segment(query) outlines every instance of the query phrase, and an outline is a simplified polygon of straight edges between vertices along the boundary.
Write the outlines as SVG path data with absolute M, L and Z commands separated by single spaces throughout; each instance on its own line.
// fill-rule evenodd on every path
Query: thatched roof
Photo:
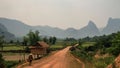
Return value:
M 42 41 L 43 42 L 38 42 L 38 44 L 42 47 L 46 48 L 50 46 L 46 43 Z
M 43 42 L 38 42 L 34 45 L 33 45 L 28 48 L 39 48 L 37 47 L 42 48 L 48 48 L 50 46 L 48 44 L 42 41 Z

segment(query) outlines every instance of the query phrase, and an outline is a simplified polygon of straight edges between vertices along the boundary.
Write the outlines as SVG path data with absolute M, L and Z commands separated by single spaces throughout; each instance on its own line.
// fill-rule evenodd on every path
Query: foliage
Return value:
M 97 61 L 96 63 L 95 61 L 95 68 L 106 68 L 107 64 L 106 64 L 101 61 Z
M 44 42 L 49 43 L 49 41 L 47 37 L 44 37 L 43 40 Z
M 15 42 L 12 40 L 11 39 L 9 43 L 12 44 Z
M 20 62 L 17 61 L 5 61 L 6 68 L 12 68 Z
M 27 46 L 28 44 L 28 39 L 25 35 L 23 38 L 23 42 L 22 42 L 24 46 Z
M 93 37 L 92 38 L 88 37 L 81 39 L 78 40 L 78 41 L 80 45 L 78 46 L 77 47 L 75 51 L 74 49 L 71 53 L 78 57 L 81 57 L 79 58 L 84 59 L 84 61 L 92 62 L 93 65 L 94 63 L 95 68 L 106 68 L 106 66 L 113 62 L 114 58 L 113 56 L 118 56 L 120 53 L 120 32 L 116 32 L 118 33 L 114 33 L 110 35 L 97 36 Z M 113 57 L 108 57 L 96 59 L 94 57 L 95 54 L 100 54 L 100 55 L 105 54 L 109 54 Z
M 76 55 L 76 56 L 81 58 L 82 59 L 87 61 L 91 61 L 92 59 L 92 55 L 93 57 L 94 53 L 85 49 L 88 47 L 84 47 L 80 45 L 76 47 L 78 48 L 70 53 L 72 53 L 72 54 Z M 90 52 L 91 52 L 91 53 L 90 54 Z
M 25 47 L 25 52 L 29 53 L 30 52 L 30 48 L 28 47 L 29 46 Z
M 54 45 L 56 42 L 57 38 L 55 37 L 50 37 L 49 40 L 49 44 L 50 44 Z
M 116 56 L 119 55 L 120 51 L 120 32 L 116 33 L 114 33 L 110 35 L 96 36 L 92 38 L 86 38 L 88 39 L 85 38 L 80 40 L 82 41 L 89 42 L 87 41 L 96 42 L 94 45 L 95 46 L 90 46 L 90 44 L 87 45 L 90 47 L 86 48 L 86 50 L 90 50 L 98 52 L 96 51 L 100 50 L 101 51 L 101 55 L 102 54 L 108 53 Z
M 111 57 L 107 57 L 103 58 L 95 59 L 93 63 L 94 63 L 95 68 L 105 68 L 111 63 L 114 61 L 114 57 L 113 56 Z
M 2 54 L 0 54 L 0 66 L 1 68 L 5 68 L 4 61 Z
M 77 43 L 78 43 L 76 39 L 72 38 L 67 38 L 63 41 L 64 45 L 64 46 L 68 46 L 72 45 L 72 46 L 76 44 Z
M 0 46 L 3 51 L 3 46 L 4 40 L 4 36 L 0 36 Z
M 38 42 L 40 39 L 39 35 L 39 31 L 32 32 L 30 29 L 29 34 L 28 32 L 26 39 L 27 37 L 29 45 L 33 45 L 37 43 L 35 42 Z M 24 41 L 25 43 L 25 40 Z
M 23 46 L 17 45 L 5 45 L 3 50 L 5 51 L 8 50 L 23 50 Z
M 59 50 L 64 48 L 64 46 L 56 44 L 57 45 L 54 45 L 50 46 L 50 51 L 54 51 Z
M 111 50 L 112 52 L 111 53 L 116 56 L 118 56 L 120 52 L 120 32 L 118 32 L 112 41 L 112 48 L 113 48 L 115 49 Z
M 21 43 L 18 39 L 15 43 L 16 45 L 20 45 Z M 14 43 L 14 42 L 13 41 L 13 43 Z

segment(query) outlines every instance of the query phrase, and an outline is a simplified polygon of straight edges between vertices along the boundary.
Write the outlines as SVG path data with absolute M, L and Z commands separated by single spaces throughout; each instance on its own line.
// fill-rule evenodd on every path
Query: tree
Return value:
M 44 42 L 48 43 L 48 39 L 49 38 L 45 37 L 43 39 Z
M 30 45 L 33 45 L 34 43 L 34 34 L 31 29 L 28 34 L 29 42 Z
M 20 45 L 20 41 L 18 39 L 16 42 L 16 45 Z
M 1 50 L 3 50 L 3 46 L 4 40 L 4 36 L 0 36 L 0 44 Z
M 53 40 L 51 36 L 49 39 L 49 44 L 52 44 Z
M 15 42 L 12 40 L 11 39 L 9 43 L 12 44 Z
M 51 38 L 53 39 L 52 44 L 55 44 L 57 39 L 56 37 Z
M 39 31 L 32 32 L 32 31 L 31 29 L 27 35 L 29 44 L 29 45 L 33 45 L 37 43 L 35 42 L 38 42 L 40 40 L 39 35 Z
M 28 43 L 28 39 L 25 35 L 23 38 L 23 43 L 26 47 Z
M 5 68 L 4 61 L 2 54 L 0 54 L 0 68 Z
M 82 39 L 79 39 L 78 41 L 79 45 L 82 45 L 83 43 Z
M 55 44 L 57 39 L 55 38 L 57 37 L 50 37 L 49 40 L 49 44 Z
M 120 52 L 120 32 L 118 32 L 112 41 L 111 53 L 116 56 L 118 56 Z
M 35 34 L 35 41 L 39 41 L 40 40 L 39 35 L 39 31 L 36 30 L 34 34 Z

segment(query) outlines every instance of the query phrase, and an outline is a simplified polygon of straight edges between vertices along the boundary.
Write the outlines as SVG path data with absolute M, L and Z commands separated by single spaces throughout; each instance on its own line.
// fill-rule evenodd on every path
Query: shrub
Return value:
M 111 63 L 113 63 L 114 57 L 113 56 L 111 57 L 107 57 L 94 60 L 94 63 L 93 61 L 95 68 L 106 68 L 106 66 L 107 66 Z
M 12 68 L 20 62 L 14 61 L 5 61 L 6 68 Z
M 100 61 L 96 61 L 98 62 L 95 62 L 94 66 L 95 64 L 95 68 L 106 68 L 107 64 L 104 63 Z
M 0 66 L 1 68 L 5 68 L 4 61 L 2 54 L 0 54 Z

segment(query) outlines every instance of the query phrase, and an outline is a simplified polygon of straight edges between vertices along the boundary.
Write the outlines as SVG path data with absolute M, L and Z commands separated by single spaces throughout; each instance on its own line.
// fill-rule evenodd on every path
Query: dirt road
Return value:
M 74 57 L 69 53 L 69 48 L 71 47 L 68 47 L 64 49 L 59 51 L 56 53 L 44 59 L 34 64 L 31 65 L 33 66 L 26 66 L 22 68 L 85 68 L 83 63 Z

